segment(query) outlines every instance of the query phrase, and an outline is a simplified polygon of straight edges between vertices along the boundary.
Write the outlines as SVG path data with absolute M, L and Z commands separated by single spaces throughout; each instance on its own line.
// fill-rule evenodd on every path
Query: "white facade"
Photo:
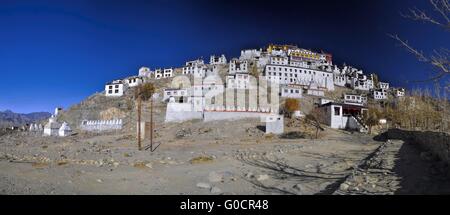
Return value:
M 214 55 L 210 56 L 210 64 L 212 65 L 216 65 L 227 64 L 227 61 L 225 55 L 222 54 L 221 56 L 216 56 Z
M 182 97 L 186 97 L 190 96 L 189 90 L 187 89 L 164 89 L 164 91 L 163 100 L 166 101 L 170 99 L 171 97 L 178 98 Z
M 285 86 L 282 86 L 281 89 L 281 97 L 292 98 L 302 98 L 303 90 L 301 86 L 289 85 Z
M 46 136 L 58 136 L 59 134 L 59 129 L 61 126 L 61 124 L 56 121 L 56 117 L 53 115 L 49 118 L 49 122 L 44 126 L 44 130 L 43 135 Z
M 338 86 L 344 87 L 346 85 L 347 81 L 347 76 L 342 74 L 338 74 L 334 73 L 334 83 L 337 87 Z
M 229 66 L 229 74 L 244 73 L 248 73 L 249 70 L 248 69 L 249 64 L 248 60 L 240 60 L 235 58 L 231 60 Z
M 124 84 L 122 80 L 116 80 L 112 82 L 105 85 L 105 95 L 108 96 L 121 96 L 123 95 L 125 90 L 126 90 L 126 86 Z
M 387 92 L 384 90 L 374 90 L 372 93 L 373 98 L 376 100 L 383 100 L 387 99 Z
M 173 68 L 167 68 L 163 70 L 163 76 L 164 78 L 168 78 L 173 77 L 174 74 L 172 73 L 174 72 Z
M 186 62 L 185 66 L 182 69 L 182 73 L 186 75 L 190 74 L 195 76 L 198 77 L 205 77 L 206 69 L 207 69 L 205 63 L 204 65 L 204 61 L 201 59 L 196 59 L 198 60 L 190 61 Z
M 163 71 L 160 67 L 160 69 L 156 69 L 154 72 L 154 78 L 157 79 L 161 79 L 163 76 Z
M 68 136 L 72 134 L 72 130 L 69 125 L 65 122 L 64 121 L 58 131 L 59 136 L 62 137 Z
M 309 69 L 297 67 L 277 65 L 270 65 L 272 64 L 266 66 L 265 71 L 265 75 L 267 80 L 273 82 L 277 82 L 280 84 L 294 84 L 298 85 L 309 86 L 313 81 L 317 86 L 319 88 L 324 88 L 333 92 L 334 88 L 333 74 L 331 72 Z
M 284 131 L 284 116 L 282 115 L 270 115 L 266 117 L 265 122 L 266 120 L 266 124 L 265 133 L 268 134 L 282 134 Z
M 143 79 L 142 77 L 134 76 L 135 77 L 130 77 L 126 79 L 126 83 L 127 83 L 129 87 L 134 87 L 138 86 L 143 83 Z
M 368 91 L 373 88 L 372 82 L 371 81 L 366 79 L 366 80 L 356 78 L 352 78 L 352 85 L 351 83 L 352 88 L 357 90 Z
M 289 65 L 289 59 L 288 57 L 280 56 L 271 56 L 270 59 L 270 64 L 275 65 Z
M 226 82 L 227 84 L 227 88 L 238 89 L 252 89 L 256 87 L 257 86 L 251 86 L 250 83 L 250 75 L 246 73 L 239 73 L 232 75 L 228 75 L 227 78 Z
M 403 88 L 397 88 L 399 89 L 395 89 L 394 92 L 395 97 L 404 97 L 405 95 L 405 89 Z
M 362 95 L 346 94 L 344 94 L 344 103 L 347 104 L 358 105 L 362 106 L 366 104 L 367 102 L 367 97 Z
M 359 116 L 363 115 L 363 112 L 368 110 L 366 108 L 362 107 L 355 106 L 336 103 L 328 103 L 319 107 L 323 112 L 321 120 L 322 122 L 335 129 L 347 129 L 358 130 L 361 132 L 365 130 L 365 127 L 358 119 Z M 350 110 L 354 113 L 344 113 Z
M 173 68 L 169 68 L 163 69 L 159 68 L 161 69 L 156 69 L 154 72 L 154 78 L 157 79 L 165 78 L 169 78 L 174 76 L 174 72 Z
M 383 82 L 379 82 L 379 85 L 380 89 L 387 90 L 389 89 L 389 83 Z

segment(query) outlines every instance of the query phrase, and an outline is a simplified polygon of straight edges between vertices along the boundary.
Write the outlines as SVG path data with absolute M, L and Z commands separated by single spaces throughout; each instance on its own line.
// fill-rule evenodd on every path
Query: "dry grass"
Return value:
M 206 156 L 197 156 L 199 157 L 192 158 L 190 161 L 191 164 L 195 164 L 208 163 L 213 161 L 214 159 L 212 157 Z
M 137 168 L 143 169 L 150 168 L 147 166 L 148 162 L 144 161 L 138 161 L 140 162 L 136 162 L 132 165 Z
M 49 164 L 48 163 L 38 162 L 34 162 L 36 163 L 32 163 L 32 167 L 39 168 L 43 168 L 48 167 Z
M 65 165 L 69 163 L 67 160 L 61 160 L 57 162 L 57 165 L 60 166 Z

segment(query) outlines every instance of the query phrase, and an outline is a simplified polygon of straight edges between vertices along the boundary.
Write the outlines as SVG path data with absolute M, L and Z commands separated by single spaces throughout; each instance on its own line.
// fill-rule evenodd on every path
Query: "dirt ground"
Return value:
M 180 124 L 167 124 L 157 128 L 154 151 L 148 150 L 138 151 L 135 136 L 130 133 L 89 134 L 83 133 L 68 137 L 43 137 L 39 134 L 20 132 L 0 136 L 0 194 L 7 194 L 332 194 L 351 171 L 354 166 L 377 148 L 382 143 L 372 140 L 371 136 L 327 129 L 319 140 L 314 139 L 265 135 L 260 126 L 254 127 L 260 122 L 249 120 L 240 121 L 196 122 L 188 122 Z M 148 147 L 149 141 L 145 139 L 144 144 Z

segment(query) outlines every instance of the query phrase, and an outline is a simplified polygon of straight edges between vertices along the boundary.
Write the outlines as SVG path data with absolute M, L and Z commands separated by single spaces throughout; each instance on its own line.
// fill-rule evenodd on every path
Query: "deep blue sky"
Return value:
M 0 110 L 9 109 L 17 112 L 52 111 L 55 106 L 70 107 L 95 92 L 102 91 L 105 83 L 111 80 L 137 74 L 140 66 L 159 67 L 180 66 L 187 60 L 202 56 L 208 60 L 210 54 L 225 54 L 228 58 L 239 55 L 242 48 L 258 48 L 270 43 L 292 43 L 303 47 L 332 53 L 337 64 L 345 63 L 364 69 L 367 73 L 374 72 L 394 85 L 412 88 L 418 84 L 407 84 L 406 80 L 420 80 L 428 77 L 430 68 L 416 60 L 385 34 L 396 33 L 406 38 L 417 47 L 427 51 L 434 47 L 448 46 L 450 41 L 447 33 L 434 26 L 414 22 L 403 18 L 399 13 L 415 6 L 428 9 L 428 1 L 418 0 L 401 1 L 383 0 L 362 1 L 358 0 L 315 1 L 245 1 L 184 1 L 82 0 L 0 0 L 0 65 L 1 79 Z

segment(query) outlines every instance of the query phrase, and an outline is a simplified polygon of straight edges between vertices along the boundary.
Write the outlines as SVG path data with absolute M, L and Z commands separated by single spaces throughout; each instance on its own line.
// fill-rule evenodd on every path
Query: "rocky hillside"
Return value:
M 124 132 L 132 132 L 134 127 L 136 126 L 136 102 L 134 98 L 134 88 L 127 90 L 123 97 L 108 97 L 104 95 L 104 91 L 94 94 L 82 101 L 78 104 L 74 105 L 66 110 L 62 111 L 58 117 L 58 121 L 66 121 L 73 129 L 77 129 L 83 120 L 101 120 L 122 119 L 124 124 Z M 165 109 L 166 105 L 158 99 L 154 107 L 154 122 L 163 122 L 165 115 Z M 167 87 L 172 79 L 161 79 L 157 80 L 148 80 L 155 84 L 159 96 L 162 96 L 162 88 Z M 142 115 L 142 121 L 149 121 L 150 106 L 149 102 L 143 102 Z
M 5 127 L 15 126 L 19 126 L 32 123 L 36 123 L 50 117 L 52 113 L 44 112 L 36 112 L 25 114 L 19 113 L 15 113 L 9 110 L 5 110 L 7 111 L 0 111 L 0 128 Z

